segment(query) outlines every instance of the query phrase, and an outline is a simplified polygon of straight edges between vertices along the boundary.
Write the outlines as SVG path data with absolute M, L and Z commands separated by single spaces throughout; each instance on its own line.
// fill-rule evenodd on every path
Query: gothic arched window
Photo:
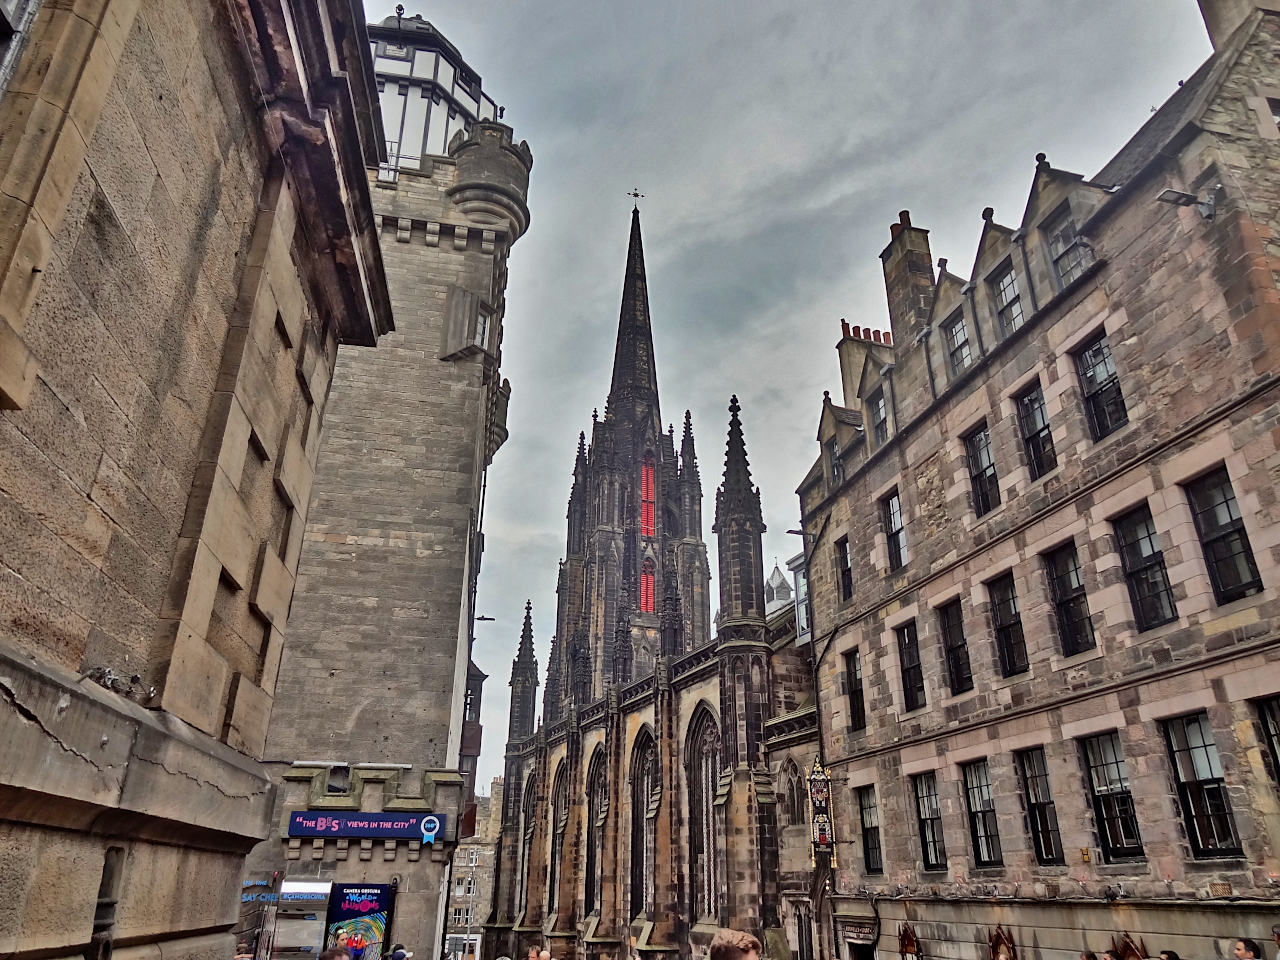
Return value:
M 718 849 L 716 833 L 715 802 L 721 766 L 721 746 L 718 726 L 709 711 L 703 709 L 692 722 L 686 750 L 687 780 L 689 791 L 691 894 L 695 920 L 714 919 L 718 916 Z
M 640 576 L 639 609 L 643 612 L 655 613 L 655 579 L 656 575 L 655 566 L 651 558 L 646 558 L 643 563 Z
M 641 469 L 641 532 L 643 536 L 652 537 L 656 535 L 655 524 L 655 475 L 653 455 L 646 453 L 643 459 Z
M 598 911 L 600 905 L 601 871 L 604 828 L 608 807 L 608 788 L 602 752 L 597 751 L 590 765 L 587 780 L 587 817 L 585 887 L 584 906 L 588 916 Z
M 526 785 L 521 806 L 521 815 L 523 819 L 523 833 L 520 850 L 520 859 L 518 867 L 518 874 L 522 880 L 517 886 L 516 914 L 521 916 L 527 905 L 527 894 L 530 878 L 529 873 L 535 822 L 535 778 L 531 777 Z
M 806 822 L 808 810 L 808 803 L 807 790 L 798 770 L 790 760 L 784 768 L 784 792 L 788 825 L 801 825 Z
M 562 764 L 554 784 L 552 799 L 552 837 L 549 868 L 548 892 L 547 901 L 550 911 L 555 910 L 558 904 L 560 874 L 566 828 L 568 819 L 568 778 L 564 763 Z
M 633 751 L 631 769 L 631 824 L 630 903 L 632 918 L 645 916 L 652 906 L 654 895 L 655 832 L 657 815 L 661 797 L 661 787 L 658 774 L 656 749 L 651 735 L 646 732 L 641 734 Z

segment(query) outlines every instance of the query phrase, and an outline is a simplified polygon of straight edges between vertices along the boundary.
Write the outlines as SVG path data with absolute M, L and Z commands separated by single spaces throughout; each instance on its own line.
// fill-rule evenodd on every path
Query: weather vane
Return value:
M 626 195 L 633 198 L 635 208 L 638 209 L 638 199 L 646 197 L 645 195 L 639 192 L 637 187 L 633 187 L 633 190 L 627 193 Z

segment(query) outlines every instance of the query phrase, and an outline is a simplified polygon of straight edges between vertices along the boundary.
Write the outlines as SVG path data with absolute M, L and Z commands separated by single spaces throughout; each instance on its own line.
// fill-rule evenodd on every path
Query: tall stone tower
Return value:
M 340 354 L 323 429 L 321 467 L 315 476 L 300 568 L 266 755 L 285 784 L 281 797 L 279 837 L 256 861 L 263 870 L 285 868 L 286 877 L 398 882 L 394 938 L 420 944 L 439 943 L 451 849 L 467 812 L 479 747 L 479 674 L 470 663 L 475 588 L 482 548 L 482 492 L 486 470 L 505 437 L 509 384 L 500 374 L 508 253 L 529 224 L 526 196 L 532 154 L 494 114 L 475 74 L 434 27 L 419 18 L 392 18 L 370 28 L 391 163 L 369 173 L 396 328 L 381 353 L 353 348 Z M 376 862 L 337 839 L 338 848 L 302 854 L 298 839 L 286 836 L 290 811 L 343 809 L 429 812 L 443 817 L 444 827 L 430 848 L 408 839 L 379 839 Z
M 720 672 L 720 706 L 723 764 L 733 778 L 723 811 L 729 876 L 745 878 L 744 882 L 727 885 L 726 911 L 731 926 L 743 929 L 763 929 L 777 926 L 776 816 L 765 746 L 764 726 L 770 710 L 770 647 L 766 631 L 762 539 L 764 529 L 759 491 L 752 483 L 740 417 L 740 407 L 736 395 L 731 398 L 724 480 L 716 495 L 715 531 L 719 564 L 720 608 L 717 635 Z
M 634 210 L 632 218 L 611 384 L 603 418 L 594 414 L 590 446 L 580 434 L 569 505 L 566 555 L 560 569 L 556 628 L 544 696 L 544 720 L 555 723 L 571 705 L 580 708 L 604 696 L 606 688 L 651 674 L 661 647 L 663 605 L 667 582 L 674 584 L 679 603 L 678 639 L 668 640 L 684 651 L 706 642 L 709 636 L 709 567 L 701 530 L 701 490 L 690 415 L 686 411 L 680 457 L 676 452 L 673 430 L 664 431 L 660 411 L 639 212 Z
M 534 654 L 531 603 L 527 601 L 523 626 L 518 647 L 518 655 L 513 661 L 510 685 L 512 689 L 508 737 L 509 741 L 522 740 L 532 735 L 535 726 L 536 692 L 539 684 L 537 661 Z

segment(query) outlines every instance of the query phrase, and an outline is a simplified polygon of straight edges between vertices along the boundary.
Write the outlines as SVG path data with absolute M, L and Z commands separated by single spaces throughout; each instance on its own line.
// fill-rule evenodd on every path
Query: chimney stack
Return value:
M 887 294 L 893 340 L 899 343 L 910 343 L 927 321 L 934 295 L 934 271 L 927 230 L 912 226 L 909 211 L 904 210 L 899 213 L 899 221 L 891 226 L 891 241 L 881 254 Z

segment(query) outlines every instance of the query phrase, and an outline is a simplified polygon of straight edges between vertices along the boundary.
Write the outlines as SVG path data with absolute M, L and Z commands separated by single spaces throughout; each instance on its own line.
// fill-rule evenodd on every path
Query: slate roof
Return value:
M 1092 179 L 1095 184 L 1111 187 L 1122 187 L 1154 160 L 1185 126 L 1199 119 L 1207 102 L 1215 93 L 1253 32 L 1247 29 L 1239 29 L 1228 42 L 1201 65 L 1189 79 L 1185 81 Z

